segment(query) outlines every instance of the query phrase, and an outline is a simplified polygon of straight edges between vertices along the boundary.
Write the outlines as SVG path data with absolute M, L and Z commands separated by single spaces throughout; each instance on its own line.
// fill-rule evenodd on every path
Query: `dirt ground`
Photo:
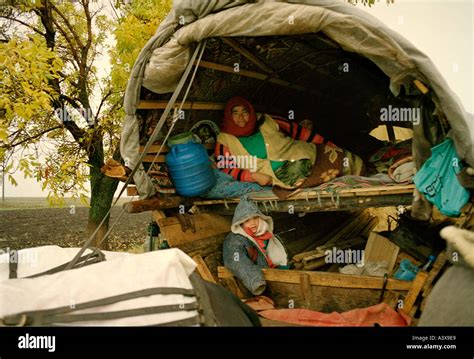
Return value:
M 0 205 L 0 247 L 15 247 L 19 249 L 47 245 L 58 245 L 62 247 L 80 247 L 86 239 L 86 230 L 88 215 L 88 208 L 77 204 L 68 204 L 62 208 L 49 208 L 45 201 L 37 199 L 31 200 L 15 200 L 11 199 Z M 133 215 L 125 213 L 111 233 L 109 239 L 109 249 L 113 251 L 132 251 L 143 244 L 145 240 L 147 226 L 151 218 L 150 213 L 134 214 Z M 110 224 L 120 214 L 122 207 L 120 204 L 112 209 Z

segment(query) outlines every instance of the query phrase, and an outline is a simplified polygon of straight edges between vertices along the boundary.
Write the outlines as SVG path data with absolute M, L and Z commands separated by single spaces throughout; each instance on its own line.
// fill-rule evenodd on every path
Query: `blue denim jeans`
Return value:
M 252 294 L 257 295 L 262 294 L 266 287 L 266 283 L 261 268 L 268 268 L 268 264 L 264 256 L 250 240 L 241 235 L 229 233 L 226 238 L 223 245 L 223 260 L 225 267 L 231 271 L 234 275 L 242 281 L 246 288 L 248 288 Z M 258 254 L 257 258 L 255 263 L 250 257 L 246 248 L 254 247 Z

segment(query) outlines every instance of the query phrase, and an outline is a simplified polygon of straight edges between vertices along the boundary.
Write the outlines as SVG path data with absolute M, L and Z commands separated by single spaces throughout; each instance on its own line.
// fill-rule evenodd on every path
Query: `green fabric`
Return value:
M 287 185 L 292 186 L 299 180 L 307 177 L 311 174 L 312 168 L 311 160 L 307 159 L 303 159 L 296 161 L 288 161 L 275 172 L 276 177 L 281 181 Z
M 262 132 L 258 131 L 254 134 L 246 137 L 238 137 L 239 140 L 244 147 L 250 155 L 255 156 L 261 159 L 267 159 L 267 153 L 265 144 Z M 275 171 L 283 165 L 286 161 L 274 161 L 270 160 L 271 166 L 273 171 Z

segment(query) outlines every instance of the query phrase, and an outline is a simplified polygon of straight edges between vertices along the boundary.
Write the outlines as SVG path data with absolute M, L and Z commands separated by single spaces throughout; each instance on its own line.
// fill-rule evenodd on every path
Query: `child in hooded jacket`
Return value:
M 235 211 L 231 227 L 231 231 L 224 241 L 223 250 L 223 255 L 224 265 L 238 278 L 239 278 L 252 294 L 258 295 L 262 294 L 266 287 L 266 283 L 263 275 L 262 268 L 288 268 L 288 255 L 282 243 L 273 233 L 273 219 L 263 214 L 254 203 L 245 198 L 240 201 Z

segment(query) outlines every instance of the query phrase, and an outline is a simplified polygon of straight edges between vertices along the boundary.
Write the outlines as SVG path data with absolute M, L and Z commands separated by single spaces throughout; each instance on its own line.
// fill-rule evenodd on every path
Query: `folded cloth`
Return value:
M 412 182 L 414 176 L 416 172 L 416 168 L 412 156 L 406 156 L 406 157 L 399 159 L 394 164 L 389 167 L 388 174 L 391 179 L 398 183 Z

